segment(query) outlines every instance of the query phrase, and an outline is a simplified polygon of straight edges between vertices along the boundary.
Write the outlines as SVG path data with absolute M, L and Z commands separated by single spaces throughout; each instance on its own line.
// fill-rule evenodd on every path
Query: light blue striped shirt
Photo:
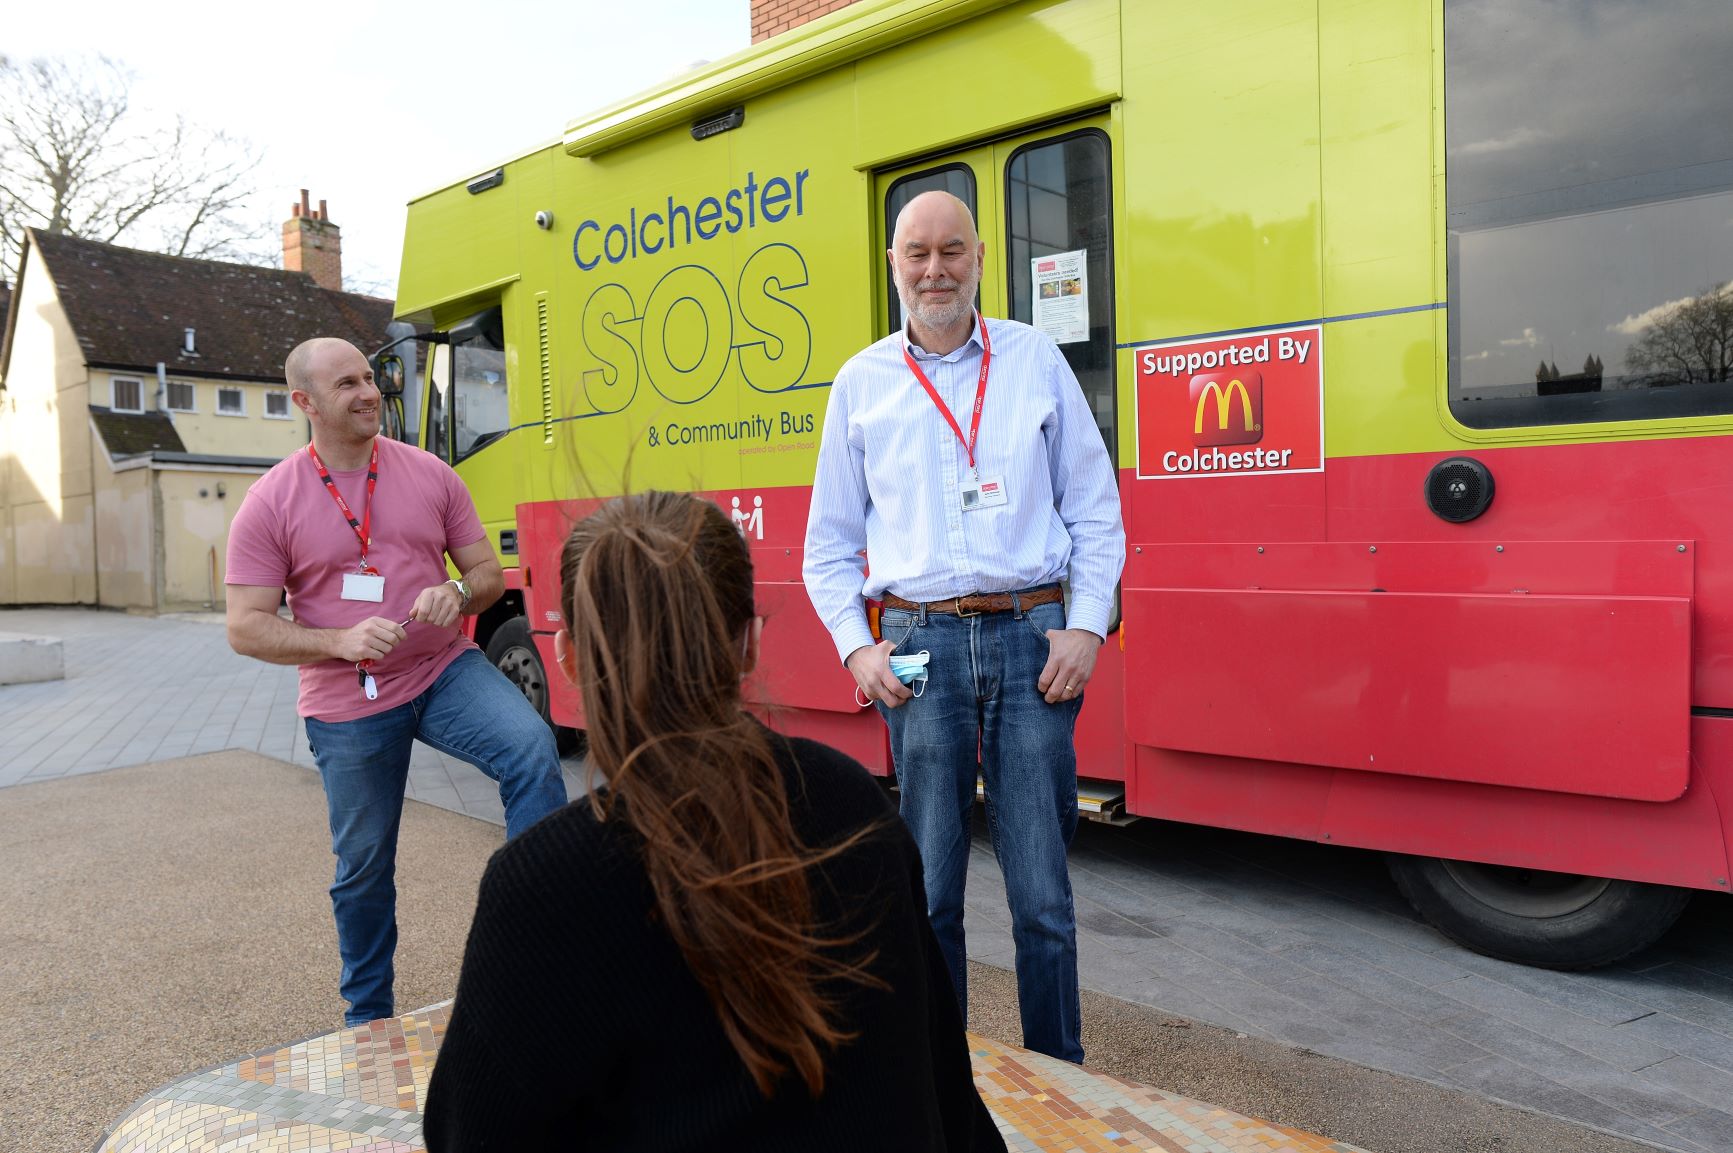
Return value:
M 840 370 L 831 390 L 819 452 L 806 535 L 803 574 L 809 596 L 842 657 L 873 642 L 862 601 L 889 592 L 913 602 L 1018 590 L 1070 578 L 1072 597 L 1067 625 L 1105 636 L 1126 551 L 1115 473 L 1081 388 L 1055 343 L 1028 325 L 1008 320 L 987 320 L 993 355 L 976 448 L 979 479 L 1002 481 L 1009 499 L 1001 505 L 962 510 L 961 489 L 969 478 L 968 453 L 903 360 L 904 333 L 887 336 L 851 358 Z M 965 345 L 942 358 L 907 345 L 967 436 L 978 383 L 982 350 L 978 323 Z

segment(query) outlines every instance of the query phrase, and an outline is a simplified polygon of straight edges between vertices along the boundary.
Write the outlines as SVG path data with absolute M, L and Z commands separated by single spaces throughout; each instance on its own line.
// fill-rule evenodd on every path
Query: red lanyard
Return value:
M 931 382 L 918 365 L 909 350 L 906 337 L 903 346 L 903 355 L 907 365 L 951 427 L 957 438 L 965 447 L 971 471 L 975 472 L 975 449 L 988 381 L 991 353 L 990 342 L 984 318 L 978 315 L 983 351 L 969 437 L 965 439 L 958 421 L 943 401 Z
M 370 544 L 370 529 L 371 505 L 378 477 L 378 456 L 377 439 L 375 439 L 368 466 L 366 481 L 366 502 L 362 519 L 358 522 L 313 445 L 309 444 L 308 451 L 322 482 L 337 504 L 340 511 L 359 538 L 362 570 L 367 570 L 366 560 Z

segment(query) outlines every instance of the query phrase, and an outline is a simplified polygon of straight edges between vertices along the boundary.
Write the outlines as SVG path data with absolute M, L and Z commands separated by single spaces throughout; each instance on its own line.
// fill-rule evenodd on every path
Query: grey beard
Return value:
M 971 315 L 974 307 L 973 299 L 975 284 L 959 284 L 957 299 L 950 305 L 929 305 L 919 299 L 918 292 L 911 301 L 911 293 L 899 283 L 898 292 L 905 314 L 931 329 L 944 329 Z

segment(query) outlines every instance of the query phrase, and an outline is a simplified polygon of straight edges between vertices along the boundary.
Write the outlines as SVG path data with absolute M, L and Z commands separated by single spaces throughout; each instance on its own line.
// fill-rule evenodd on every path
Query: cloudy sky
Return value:
M 342 227 L 345 273 L 352 285 L 392 294 L 397 279 L 406 203 L 411 197 L 558 138 L 568 120 L 749 45 L 749 0 L 633 0 L 629 3 L 419 0 L 415 4 L 317 0 L 272 4 L 86 1 L 12 6 L 0 49 L 14 58 L 104 53 L 135 72 L 134 106 L 249 138 L 266 152 L 257 180 L 261 196 L 252 213 L 273 236 L 303 186 L 328 203 L 331 219 Z

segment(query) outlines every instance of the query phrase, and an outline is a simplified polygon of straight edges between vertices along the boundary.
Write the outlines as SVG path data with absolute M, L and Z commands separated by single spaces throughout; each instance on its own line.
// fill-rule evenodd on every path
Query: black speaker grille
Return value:
M 1494 483 L 1490 472 L 1479 462 L 1470 458 L 1451 458 L 1437 464 L 1428 475 L 1426 483 L 1426 500 L 1432 511 L 1441 518 L 1454 523 L 1466 522 L 1481 515 L 1491 502 L 1494 492 Z

